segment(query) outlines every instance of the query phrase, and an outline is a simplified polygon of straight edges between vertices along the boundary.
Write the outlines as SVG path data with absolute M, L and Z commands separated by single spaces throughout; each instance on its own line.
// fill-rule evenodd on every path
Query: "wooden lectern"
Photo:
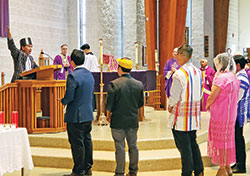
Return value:
M 22 77 L 27 76 L 32 74 L 36 74 L 36 79 L 39 80 L 54 80 L 54 71 L 62 68 L 62 66 L 60 65 L 49 65 L 47 66 L 43 66 L 35 68 L 29 71 L 23 72 L 19 75 Z
M 29 133 L 36 133 L 57 132 L 66 131 L 66 125 L 64 122 L 64 113 L 63 111 L 64 107 L 59 100 L 64 96 L 66 88 L 66 80 L 54 80 L 54 71 L 62 68 L 62 65 L 50 65 L 48 66 L 42 66 L 20 74 L 21 78 L 32 74 L 36 74 L 36 80 L 17 80 L 16 82 L 18 85 L 18 97 L 19 125 L 22 127 L 26 127 Z

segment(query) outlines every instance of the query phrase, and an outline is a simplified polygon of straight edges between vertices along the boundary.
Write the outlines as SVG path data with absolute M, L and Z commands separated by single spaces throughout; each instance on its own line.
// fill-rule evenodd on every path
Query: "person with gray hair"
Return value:
M 173 58 L 169 59 L 166 63 L 163 70 L 164 74 L 165 82 L 165 89 L 167 97 L 171 96 L 170 95 L 170 91 L 172 83 L 172 77 L 175 71 L 180 68 L 180 66 L 177 61 L 176 59 L 178 50 L 178 48 L 175 48 L 173 51 L 172 56 L 173 54 Z
M 222 54 L 218 54 L 214 59 L 214 63 L 217 71 L 216 75 L 218 75 L 224 71 L 229 71 L 233 73 L 236 73 L 236 65 L 234 60 L 233 59 L 232 55 L 231 55 L 227 53 L 220 53 Z
M 217 55 L 214 59 L 214 62 L 217 72 L 213 82 L 211 94 L 209 95 L 206 106 L 207 110 L 210 110 L 210 118 L 208 134 L 208 143 L 207 150 L 208 154 L 211 158 L 212 163 L 220 166 L 216 176 L 223 176 L 232 175 L 232 171 L 229 164 L 235 163 L 235 146 L 234 131 L 237 112 L 237 104 L 239 93 L 240 82 L 234 73 L 235 69 L 236 70 L 234 61 L 230 55 L 226 53 Z

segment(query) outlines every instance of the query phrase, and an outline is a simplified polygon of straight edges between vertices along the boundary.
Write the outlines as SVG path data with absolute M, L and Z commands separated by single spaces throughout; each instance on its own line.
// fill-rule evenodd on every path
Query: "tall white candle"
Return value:
M 103 43 L 102 39 L 99 39 L 100 49 L 100 64 L 103 64 L 103 50 L 102 41 Z
M 138 44 L 139 43 L 135 42 L 135 65 L 138 64 Z
M 155 53 L 155 63 L 159 62 L 158 61 L 158 52 L 156 48 Z

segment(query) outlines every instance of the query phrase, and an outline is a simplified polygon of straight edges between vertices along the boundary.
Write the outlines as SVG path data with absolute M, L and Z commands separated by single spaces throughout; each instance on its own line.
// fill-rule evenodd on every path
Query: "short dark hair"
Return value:
M 90 49 L 89 43 L 88 45 L 87 43 L 83 45 L 80 47 L 81 50 Z
M 237 55 L 233 56 L 233 57 L 236 64 L 240 64 L 241 69 L 245 69 L 244 68 L 246 64 L 246 60 L 244 56 L 240 55 Z
M 124 72 L 128 73 L 133 69 L 128 69 L 123 67 L 119 65 L 119 66 L 122 70 Z
M 193 51 L 193 49 L 190 45 L 186 44 L 184 44 L 178 48 L 178 54 L 184 55 L 185 56 L 190 59 L 192 55 Z
M 79 50 L 75 49 L 74 49 L 71 54 L 71 59 L 77 66 L 80 65 L 84 64 L 85 58 L 85 56 L 83 52 Z

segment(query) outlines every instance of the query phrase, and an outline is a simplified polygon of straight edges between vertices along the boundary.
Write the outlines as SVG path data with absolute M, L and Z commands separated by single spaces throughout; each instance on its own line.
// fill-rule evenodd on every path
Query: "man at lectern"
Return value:
M 11 52 L 11 55 L 13 59 L 14 67 L 14 74 L 13 74 L 11 82 L 13 82 L 18 79 L 23 79 L 20 77 L 20 73 L 21 73 L 24 71 L 28 71 L 33 69 L 34 68 L 38 67 L 38 66 L 35 62 L 32 56 L 30 55 L 32 51 L 32 42 L 30 37 L 26 38 L 22 38 L 20 41 L 20 49 L 17 48 L 11 35 L 9 27 L 7 27 L 7 32 L 8 36 L 7 40 L 8 48 Z

